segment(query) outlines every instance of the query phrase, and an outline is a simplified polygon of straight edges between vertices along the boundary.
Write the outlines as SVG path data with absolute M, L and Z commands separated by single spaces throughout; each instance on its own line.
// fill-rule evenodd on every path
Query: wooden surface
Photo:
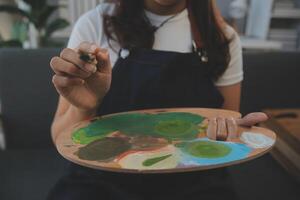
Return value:
M 278 137 L 276 144 L 271 153 L 274 158 L 291 174 L 299 180 L 300 180 L 300 109 L 277 109 L 273 110 L 264 110 L 271 118 L 270 120 L 261 125 L 272 130 L 276 132 Z
M 295 140 L 300 143 L 300 109 L 277 109 L 273 110 L 267 110 L 263 111 L 266 112 L 271 118 L 271 122 L 273 122 L 277 123 L 277 125 L 281 126 L 282 129 L 285 129 L 285 131 L 289 132 L 289 136 Z
M 114 162 L 93 161 L 80 159 L 76 153 L 79 149 L 85 146 L 81 144 L 76 144 L 71 138 L 74 131 L 79 129 L 85 127 L 91 123 L 91 121 L 84 121 L 67 130 L 58 136 L 55 142 L 58 150 L 61 155 L 67 159 L 71 161 L 80 165 L 96 169 L 108 171 L 128 173 L 170 173 L 183 172 L 204 170 L 228 166 L 248 161 L 258 157 L 268 152 L 272 148 L 274 143 L 272 145 L 262 148 L 251 148 L 251 151 L 246 157 L 241 158 L 228 162 L 213 164 L 209 164 L 198 166 L 195 165 L 191 166 L 178 166 L 174 168 L 156 169 L 136 169 L 120 167 L 121 166 Z M 229 117 L 240 118 L 241 114 L 236 112 L 223 110 L 212 109 L 190 108 L 177 108 L 175 109 L 160 109 L 144 110 L 128 112 L 126 113 L 138 113 L 153 114 L 166 113 L 181 112 L 194 114 L 204 116 L 207 122 L 207 118 L 218 117 Z M 275 133 L 267 129 L 256 127 L 249 128 L 245 128 L 239 127 L 239 133 L 249 132 L 256 133 L 262 135 L 275 141 L 276 137 Z M 239 138 L 228 141 L 223 144 L 242 145 L 247 146 L 244 141 Z M 199 134 L 199 139 L 206 139 L 204 134 Z M 104 116 L 101 118 L 105 118 L 110 116 L 119 115 L 120 113 Z M 249 146 L 246 148 L 250 148 Z

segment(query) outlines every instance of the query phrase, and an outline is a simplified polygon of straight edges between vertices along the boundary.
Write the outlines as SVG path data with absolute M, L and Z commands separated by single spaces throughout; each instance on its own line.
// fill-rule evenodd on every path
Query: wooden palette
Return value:
M 131 173 L 171 173 L 204 170 L 215 168 L 223 167 L 248 161 L 258 157 L 266 153 L 272 148 L 276 140 L 276 134 L 268 129 L 256 127 L 248 128 L 239 127 L 240 138 L 226 141 L 216 141 L 210 140 L 206 137 L 206 133 L 208 118 L 217 117 L 229 117 L 240 118 L 241 114 L 236 112 L 216 109 L 188 108 L 177 108 L 175 109 L 156 109 L 127 112 L 108 115 L 82 122 L 67 130 L 57 137 L 55 143 L 60 154 L 67 159 L 80 165 L 96 169 L 108 171 Z

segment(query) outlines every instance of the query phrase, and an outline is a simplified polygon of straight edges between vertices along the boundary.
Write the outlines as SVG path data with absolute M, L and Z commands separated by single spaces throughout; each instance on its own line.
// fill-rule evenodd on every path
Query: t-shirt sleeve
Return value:
M 242 49 L 241 42 L 239 36 L 233 28 L 229 27 L 227 27 L 227 33 L 230 37 L 231 34 L 231 41 L 229 46 L 231 59 L 229 63 L 228 67 L 224 73 L 215 83 L 216 86 L 227 86 L 239 83 L 243 80 L 243 66 Z
M 67 47 L 72 49 L 76 48 L 83 42 L 88 42 L 95 43 L 99 45 L 99 36 L 101 29 L 102 31 L 101 23 L 102 25 L 101 20 L 100 21 L 101 16 L 99 13 L 99 8 L 96 8 L 82 15 L 77 21 L 74 26 L 71 34 L 69 39 Z

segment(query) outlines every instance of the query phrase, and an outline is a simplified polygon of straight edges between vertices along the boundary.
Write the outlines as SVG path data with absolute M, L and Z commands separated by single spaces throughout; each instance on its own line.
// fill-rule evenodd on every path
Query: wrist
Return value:
M 93 109 L 85 110 L 87 109 L 81 109 L 73 105 L 70 105 L 69 109 L 69 113 L 70 112 L 72 116 L 76 116 L 78 118 L 82 119 L 86 120 L 84 119 L 89 119 L 95 117 L 97 112 L 97 107 L 96 107 Z

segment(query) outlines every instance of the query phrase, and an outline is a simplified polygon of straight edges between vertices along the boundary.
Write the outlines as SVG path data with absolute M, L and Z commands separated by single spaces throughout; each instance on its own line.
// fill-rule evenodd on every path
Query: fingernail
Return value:
M 96 66 L 91 64 L 86 64 L 85 67 L 87 70 L 93 73 L 95 73 L 97 70 Z
M 92 45 L 90 48 L 91 52 L 95 52 L 96 50 L 97 48 L 98 50 L 98 46 L 96 45 Z

